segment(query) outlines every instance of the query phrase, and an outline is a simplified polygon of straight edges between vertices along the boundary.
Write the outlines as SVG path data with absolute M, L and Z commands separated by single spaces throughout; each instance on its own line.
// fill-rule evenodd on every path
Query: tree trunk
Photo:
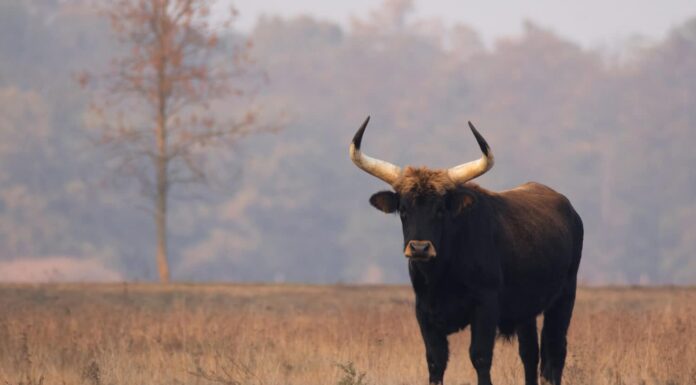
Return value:
M 168 283 L 170 278 L 167 244 L 167 203 L 166 168 L 166 162 L 162 159 L 158 159 L 157 163 L 157 189 L 155 218 L 157 237 L 157 262 L 160 281 L 163 283 Z
M 169 282 L 170 278 L 167 244 L 167 216 L 168 180 L 168 165 L 166 119 L 166 106 L 162 91 L 157 119 L 156 135 L 157 143 L 156 174 L 156 199 L 155 217 L 157 237 L 157 262 L 160 281 L 163 283 Z
M 168 42 L 171 38 L 168 26 L 167 10 L 168 4 L 166 0 L 162 3 L 154 3 L 156 16 L 155 31 L 158 41 L 155 67 L 157 72 L 157 97 L 156 101 L 157 105 L 156 140 L 157 150 L 155 162 L 156 176 L 155 218 L 157 235 L 157 258 L 158 270 L 161 283 L 168 283 L 170 279 L 167 242 L 167 204 L 169 187 L 168 172 L 169 159 L 167 138 L 168 130 L 167 124 L 168 112 L 167 105 L 171 90 L 167 73 L 168 64 L 167 59 Z

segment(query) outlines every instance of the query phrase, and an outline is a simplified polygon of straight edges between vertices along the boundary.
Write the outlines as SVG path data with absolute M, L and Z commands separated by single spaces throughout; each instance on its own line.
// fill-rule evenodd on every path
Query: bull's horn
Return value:
M 401 168 L 391 163 L 370 157 L 362 153 L 360 149 L 362 138 L 370 117 L 368 116 L 355 135 L 349 149 L 350 157 L 354 164 L 361 169 L 374 176 L 393 186 L 394 184 L 401 174 Z
M 481 158 L 474 161 L 471 161 L 448 169 L 448 175 L 455 183 L 463 183 L 471 180 L 483 174 L 492 168 L 494 164 L 494 157 L 486 141 L 477 130 L 471 122 L 468 122 L 470 128 L 476 139 L 483 154 Z

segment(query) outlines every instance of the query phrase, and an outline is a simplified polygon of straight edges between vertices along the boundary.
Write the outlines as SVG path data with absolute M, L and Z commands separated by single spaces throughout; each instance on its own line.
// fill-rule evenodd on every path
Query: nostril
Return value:
M 413 240 L 408 242 L 405 253 L 407 257 L 423 258 L 430 257 L 434 257 L 436 253 L 434 245 L 429 241 L 421 241 Z
M 428 242 L 414 241 L 409 242 L 409 244 L 410 249 L 414 252 L 421 253 L 422 253 L 428 250 L 429 245 Z

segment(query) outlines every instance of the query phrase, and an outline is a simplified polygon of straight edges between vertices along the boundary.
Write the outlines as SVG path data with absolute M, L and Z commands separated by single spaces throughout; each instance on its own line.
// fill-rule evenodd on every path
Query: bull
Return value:
M 542 379 L 551 384 L 560 385 L 567 351 L 567 334 L 575 301 L 577 277 L 583 242 L 583 227 L 582 220 L 566 197 L 542 184 L 531 182 L 506 191 L 493 192 L 469 181 L 492 169 L 494 157 L 486 141 L 469 121 L 469 126 L 483 154 L 481 158 L 447 169 L 432 169 L 424 167 L 402 167 L 362 154 L 361 144 L 369 116 L 356 133 L 349 148 L 350 158 L 357 167 L 389 184 L 393 190 L 376 192 L 370 199 L 371 205 L 385 213 L 399 213 L 403 232 L 403 254 L 407 258 L 410 278 L 415 295 L 415 312 L 424 343 L 430 384 L 442 384 L 449 356 L 447 336 L 470 325 L 471 335 L 469 354 L 480 385 L 491 385 L 490 373 L 496 336 L 511 338 L 516 335 L 527 385 L 537 385 L 539 360 Z M 539 348 L 536 319 L 543 312 L 544 317 Z

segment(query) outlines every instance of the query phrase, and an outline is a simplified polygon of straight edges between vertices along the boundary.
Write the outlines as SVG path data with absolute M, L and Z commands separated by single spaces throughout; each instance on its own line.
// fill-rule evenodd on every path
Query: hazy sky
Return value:
M 582 44 L 587 47 L 610 46 L 638 33 L 651 39 L 660 39 L 671 28 L 696 15 L 696 0 L 670 0 L 666 1 L 644 0 L 585 0 L 581 1 L 553 0 L 518 1 L 427 0 L 415 0 L 415 13 L 418 18 L 439 18 L 450 24 L 460 22 L 474 27 L 488 44 L 503 36 L 520 33 L 523 20 L 528 19 Z M 321 18 L 337 21 L 347 26 L 351 16 L 363 17 L 381 4 L 383 0 L 353 0 L 347 1 L 311 0 L 222 0 L 234 4 L 240 12 L 239 27 L 243 29 L 251 28 L 260 14 L 275 14 L 285 16 L 308 14 Z

